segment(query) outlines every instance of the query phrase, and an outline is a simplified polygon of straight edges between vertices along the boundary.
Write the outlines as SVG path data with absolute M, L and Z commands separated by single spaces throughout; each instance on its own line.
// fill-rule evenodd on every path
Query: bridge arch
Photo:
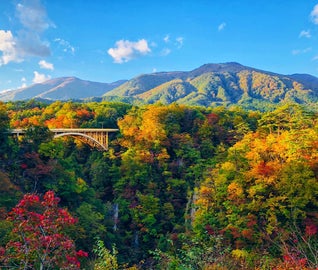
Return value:
M 58 129 L 49 129 L 53 134 L 53 138 L 57 138 L 67 136 L 73 137 L 84 142 L 85 143 L 102 151 L 108 151 L 108 139 L 109 133 L 116 132 L 118 131 L 118 129 L 110 128 L 101 128 L 103 129 L 95 128 L 60 128 Z M 24 136 L 27 130 L 19 129 L 13 129 L 8 132 L 13 135 L 18 137 L 20 136 Z
M 55 138 L 63 137 L 68 136 L 73 137 L 82 141 L 93 147 L 95 147 L 101 150 L 107 151 L 108 149 L 108 148 L 99 142 L 99 141 L 92 137 L 88 135 L 81 133 L 71 132 L 67 132 L 69 133 L 63 133 L 55 134 L 54 137 Z

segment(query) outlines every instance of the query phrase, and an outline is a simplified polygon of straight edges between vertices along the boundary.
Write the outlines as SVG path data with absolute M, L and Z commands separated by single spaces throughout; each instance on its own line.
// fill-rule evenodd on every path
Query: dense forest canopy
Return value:
M 296 104 L 284 104 L 268 112 L 246 111 L 237 106 L 229 107 L 201 107 L 175 104 L 165 105 L 159 104 L 136 106 L 120 102 L 90 102 L 84 103 L 56 101 L 50 104 L 31 101 L 0 103 L 0 266 L 21 269 L 122 269 L 316 269 L 318 265 L 318 132 L 317 113 Z M 55 139 L 49 128 L 118 128 L 119 132 L 110 137 L 110 151 L 102 152 L 70 137 Z M 17 138 L 7 132 L 15 128 L 26 129 L 25 136 Z M 62 242 L 66 248 L 62 250 L 57 249 L 56 242 Z M 54 213 L 51 219 L 48 213 Z

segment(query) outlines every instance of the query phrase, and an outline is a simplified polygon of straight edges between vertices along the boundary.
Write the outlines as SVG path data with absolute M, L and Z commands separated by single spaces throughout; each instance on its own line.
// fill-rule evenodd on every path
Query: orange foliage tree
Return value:
M 318 236 L 317 234 L 318 218 L 317 208 L 318 204 L 318 173 L 317 169 L 318 159 L 318 149 L 317 145 L 318 137 L 317 127 L 314 122 L 306 121 L 299 118 L 291 122 L 279 120 L 279 133 L 274 123 L 270 124 L 274 127 L 265 132 L 263 126 L 259 126 L 259 131 L 245 135 L 243 139 L 230 148 L 226 160 L 215 168 L 200 186 L 195 204 L 197 208 L 194 221 L 194 229 L 200 235 L 205 235 L 207 227 L 221 235 L 236 249 L 250 251 L 271 252 L 273 256 L 287 255 L 297 263 L 302 259 L 306 267 L 318 267 L 317 260 Z M 288 113 L 289 120 L 293 117 Z

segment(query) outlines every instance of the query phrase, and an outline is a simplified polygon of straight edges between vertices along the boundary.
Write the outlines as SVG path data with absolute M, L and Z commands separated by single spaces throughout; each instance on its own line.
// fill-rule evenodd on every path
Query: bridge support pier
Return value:
M 96 128 L 66 128 L 64 129 L 50 129 L 50 131 L 54 134 L 54 138 L 56 138 L 66 136 L 70 136 L 78 139 L 88 144 L 92 147 L 94 147 L 102 151 L 107 151 L 108 149 L 109 138 L 108 137 L 110 132 L 116 132 L 119 130 L 117 129 L 108 129 L 104 128 L 100 129 Z M 13 129 L 10 133 L 17 136 L 18 137 L 22 135 L 24 135 L 25 131 L 26 130 L 20 129 Z

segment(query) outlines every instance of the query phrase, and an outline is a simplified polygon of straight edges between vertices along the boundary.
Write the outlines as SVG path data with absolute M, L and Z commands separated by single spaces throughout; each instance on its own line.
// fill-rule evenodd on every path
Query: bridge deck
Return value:
M 101 128 L 61 128 L 57 129 L 51 129 L 49 130 L 55 133 L 76 132 L 78 133 L 95 132 L 117 132 L 118 130 L 119 129 Z M 21 134 L 25 133 L 25 130 L 23 129 L 11 129 L 9 132 L 13 134 Z
M 100 128 L 62 128 L 58 129 L 50 129 L 51 132 L 54 133 L 54 138 L 56 138 L 64 136 L 69 136 L 76 137 L 87 143 L 93 147 L 99 148 L 99 149 L 107 151 L 108 149 L 108 134 L 111 132 L 116 132 L 120 129 Z M 22 129 L 13 129 L 8 132 L 18 137 L 24 135 L 26 131 Z

